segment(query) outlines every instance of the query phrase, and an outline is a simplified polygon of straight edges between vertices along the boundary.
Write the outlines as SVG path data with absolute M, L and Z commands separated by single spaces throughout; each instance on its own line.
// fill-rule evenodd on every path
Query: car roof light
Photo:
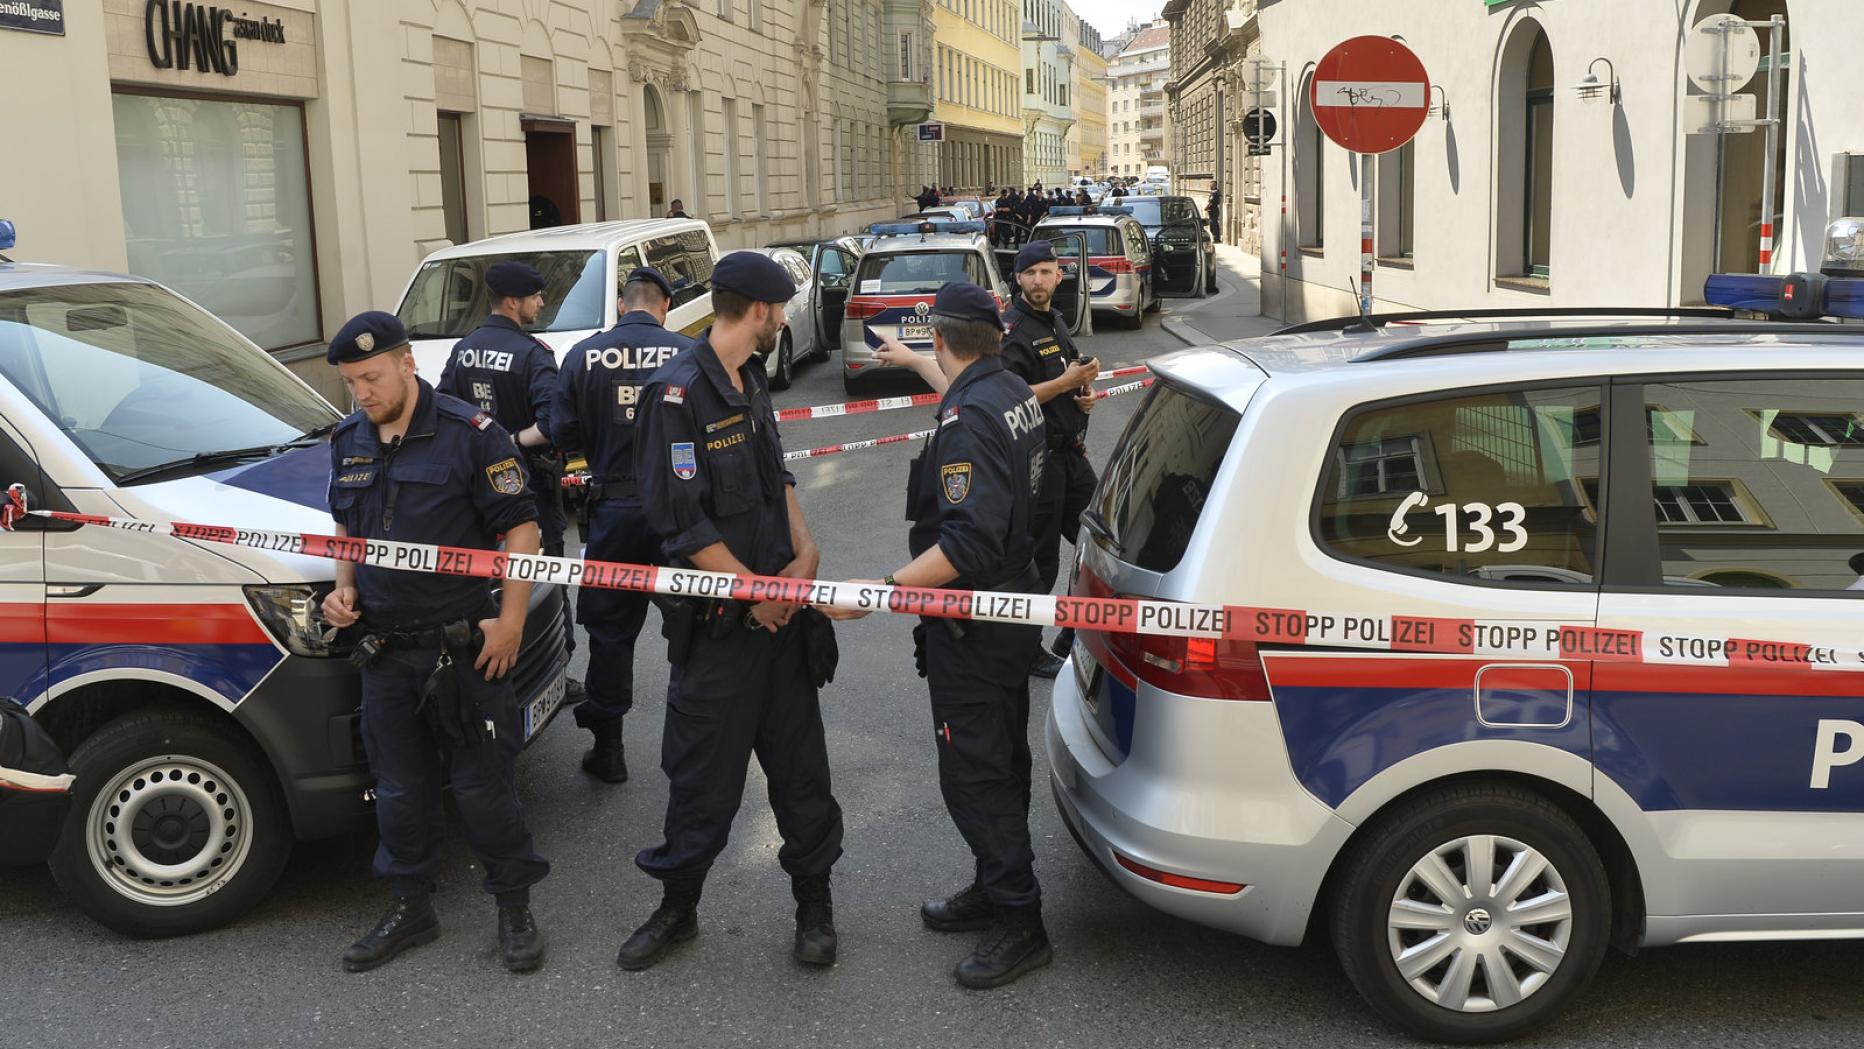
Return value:
M 12 220 L 0 219 L 0 250 L 11 249 L 16 245 L 16 229 Z
M 869 232 L 876 236 L 896 236 L 938 234 L 981 234 L 986 230 L 982 221 L 934 220 L 908 223 L 877 223 L 869 227 Z

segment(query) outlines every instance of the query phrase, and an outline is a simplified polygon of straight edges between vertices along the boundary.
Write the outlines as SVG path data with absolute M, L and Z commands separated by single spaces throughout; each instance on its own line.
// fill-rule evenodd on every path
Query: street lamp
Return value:
M 1600 57 L 1595 59 L 1589 64 L 1587 76 L 1574 87 L 1583 101 L 1591 101 L 1608 94 L 1610 103 L 1615 106 L 1621 103 L 1621 87 L 1615 72 L 1615 66 L 1608 58 Z M 1602 82 L 1594 71 L 1599 63 L 1606 64 L 1610 81 Z

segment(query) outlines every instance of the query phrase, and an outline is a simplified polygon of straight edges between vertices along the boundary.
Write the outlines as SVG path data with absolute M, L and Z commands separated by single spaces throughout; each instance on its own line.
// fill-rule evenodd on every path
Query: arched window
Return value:
M 1325 157 L 1328 146 L 1327 141 L 1316 120 L 1311 106 L 1312 76 L 1311 72 L 1301 83 L 1293 160 L 1297 230 L 1297 243 L 1300 247 L 1320 249 L 1324 247 L 1325 219 Z
M 1495 272 L 1497 276 L 1551 280 L 1555 95 L 1554 57 L 1545 33 L 1538 23 L 1525 19 L 1506 41 L 1498 67 L 1496 114 L 1497 159 Z

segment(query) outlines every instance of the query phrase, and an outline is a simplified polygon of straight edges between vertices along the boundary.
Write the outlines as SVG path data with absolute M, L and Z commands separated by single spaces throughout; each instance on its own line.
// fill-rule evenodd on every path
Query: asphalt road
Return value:
M 1274 949 L 1165 917 L 1126 898 L 1081 857 L 1050 803 L 1039 739 L 1049 686 L 1036 685 L 1037 790 L 1031 820 L 1056 960 L 1051 967 L 998 992 L 964 992 L 948 975 L 972 940 L 924 931 L 914 911 L 919 900 L 959 888 L 972 864 L 939 799 L 924 687 L 912 670 L 906 622 L 883 616 L 841 626 L 842 670 L 822 695 L 837 794 L 846 813 L 846 854 L 834 872 L 841 961 L 831 972 L 806 971 L 789 960 L 793 904 L 775 856 L 779 841 L 755 770 L 732 840 L 707 884 L 699 938 L 645 974 L 615 968 L 614 950 L 658 900 L 657 886 L 631 864 L 635 851 L 658 840 L 666 790 L 657 761 L 666 674 L 652 620 L 640 649 L 637 707 L 626 728 L 634 780 L 618 788 L 593 783 L 575 768 L 588 737 L 563 717 L 520 759 L 520 787 L 538 842 L 555 867 L 534 898 L 550 946 L 546 967 L 530 976 L 507 975 L 496 963 L 492 908 L 454 825 L 438 900 L 443 938 L 367 975 L 342 973 L 337 954 L 378 916 L 383 896 L 367 875 L 371 834 L 298 847 L 271 900 L 234 928 L 165 943 L 125 940 L 94 925 L 62 900 L 43 868 L 0 872 L 0 1047 L 329 1046 L 784 1046 L 943 1047 L 1312 1046 L 1408 1044 L 1369 1016 L 1321 943 Z M 1581 1005 L 1533 1045 L 1857 1045 L 1864 1022 L 1864 945 L 1849 943 L 1677 947 L 1630 959 L 1613 956 Z M 877 577 L 907 560 L 902 509 L 909 446 L 897 445 L 797 464 L 801 498 L 823 550 L 825 577 Z M 922 429 L 930 409 L 789 424 L 784 437 L 793 448 Z M 1181 345 L 1151 317 L 1141 332 L 1105 331 L 1082 345 L 1109 366 L 1136 363 Z M 781 406 L 842 401 L 836 363 L 807 366 Z M 1103 462 L 1137 396 L 1101 402 L 1088 443 Z M 1240 296 L 1227 293 L 1205 303 L 1178 302 L 1180 318 L 1230 309 Z

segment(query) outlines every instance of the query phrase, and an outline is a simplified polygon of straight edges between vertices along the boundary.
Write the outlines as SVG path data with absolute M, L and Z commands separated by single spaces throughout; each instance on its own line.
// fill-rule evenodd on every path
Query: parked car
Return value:
M 746 249 L 771 258 L 784 268 L 796 285 L 796 293 L 786 305 L 784 326 L 779 333 L 777 347 L 763 355 L 766 374 L 772 390 L 786 390 L 791 384 L 800 359 L 798 346 L 803 347 L 802 354 L 812 355 L 820 334 L 817 328 L 820 314 L 816 308 L 818 290 L 808 262 L 800 252 L 788 247 L 767 247 L 755 249 Z
M 1048 238 L 1058 234 L 1080 233 L 1087 239 L 1089 292 L 1091 309 L 1117 317 L 1128 326 L 1137 329 L 1143 324 L 1143 314 L 1157 311 L 1161 303 L 1153 291 L 1152 249 L 1142 226 L 1124 206 L 1055 206 L 1034 228 L 1034 236 Z
M 816 290 L 813 306 L 816 340 L 813 345 L 798 347 L 797 361 L 826 361 L 839 342 L 844 309 L 856 264 L 863 249 L 861 241 L 854 237 L 837 237 L 823 240 L 799 240 L 775 242 L 767 247 L 793 249 L 804 257 Z
M 1630 950 L 1680 943 L 1857 937 L 1864 923 L 1864 672 L 1855 628 L 1864 607 L 1856 556 L 1864 543 L 1864 341 L 1851 326 L 1740 321 L 1683 312 L 1640 319 L 1549 310 L 1543 317 L 1466 322 L 1433 313 L 1315 323 L 1259 340 L 1182 351 L 1150 361 L 1156 382 L 1115 447 L 1082 526 L 1072 593 L 1229 606 L 1249 633 L 1226 640 L 1082 631 L 1052 695 L 1045 736 L 1058 808 L 1087 855 L 1128 893 L 1165 912 L 1279 945 L 1328 934 L 1351 981 L 1382 1018 L 1432 1042 L 1504 1041 L 1547 1023 L 1586 987 L 1609 944 Z M 1282 638 L 1256 631 L 1277 609 L 1301 620 Z
M 77 780 L 49 867 L 61 889 L 83 911 L 109 928 L 139 937 L 204 931 L 234 921 L 266 897 L 296 839 L 318 839 L 349 831 L 369 814 L 372 779 L 359 738 L 360 674 L 346 659 L 353 641 L 322 623 L 321 600 L 335 583 L 332 563 L 295 554 L 27 517 L 0 537 L 1 591 L 11 627 L 0 640 L 0 694 L 18 698 L 67 756 Z M 23 484 L 32 507 L 151 522 L 192 521 L 288 532 L 330 533 L 328 436 L 342 414 L 260 348 L 191 302 L 148 279 L 58 267 L 0 262 L 0 479 Z M 563 594 L 556 586 L 535 588 L 514 681 L 532 739 L 555 714 L 565 692 Z
M 1215 240 L 1194 200 L 1188 197 L 1135 194 L 1119 199 L 1116 204 L 1130 209 L 1145 228 L 1153 248 L 1155 289 L 1161 294 L 1186 294 L 1201 298 L 1217 291 Z

